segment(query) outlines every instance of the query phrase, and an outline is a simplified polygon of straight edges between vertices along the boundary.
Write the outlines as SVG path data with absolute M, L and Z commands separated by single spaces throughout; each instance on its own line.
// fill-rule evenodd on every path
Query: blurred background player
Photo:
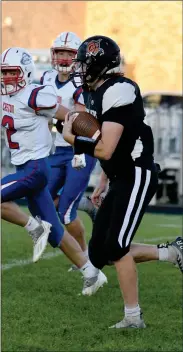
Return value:
M 65 141 L 62 135 L 62 124 L 58 120 L 56 124 L 57 129 L 56 136 L 54 143 L 55 147 L 55 153 L 49 156 L 49 162 L 52 169 L 51 176 L 48 186 L 57 207 L 59 216 L 61 223 L 65 225 L 69 233 L 77 240 L 86 256 L 88 256 L 87 246 L 84 232 L 85 232 L 83 223 L 77 215 L 77 208 L 87 186 L 92 172 L 96 164 L 96 159 L 88 155 L 83 154 L 77 156 L 73 154 L 73 149 L 71 145 Z M 40 80 L 41 84 L 48 84 L 53 86 L 57 95 L 58 102 L 70 110 L 85 110 L 84 100 L 82 88 L 75 83 L 74 79 L 71 80 L 69 77 L 73 67 L 73 60 L 77 53 L 78 48 L 81 42 L 77 35 L 71 32 L 62 32 L 55 40 L 51 48 L 51 61 L 53 69 L 45 72 Z M 90 210 L 89 206 L 90 200 L 85 197 L 80 210 Z M 94 213 L 92 206 L 91 208 L 91 214 Z
M 36 245 L 37 251 L 34 250 L 33 261 L 37 261 L 45 248 L 47 242 L 47 238 L 52 247 L 59 247 L 65 254 L 80 270 L 84 278 L 84 286 L 82 292 L 85 295 L 90 295 L 96 292 L 107 280 L 104 274 L 94 267 L 84 255 L 77 241 L 66 231 L 62 227 L 57 216 L 54 204 L 47 185 L 49 177 L 50 169 L 48 158 L 52 144 L 52 137 L 48 127 L 48 122 L 56 114 L 59 119 L 60 106 L 57 102 L 57 97 L 52 86 L 32 84 L 34 69 L 34 65 L 33 60 L 29 52 L 22 48 L 13 47 L 6 50 L 2 53 L 1 70 L 1 79 L 2 109 L 3 113 L 2 120 L 2 125 L 5 129 L 6 140 L 11 154 L 11 163 L 16 166 L 16 173 L 5 176 L 2 180 L 1 196 L 2 208 L 2 218 L 7 221 L 25 227 L 28 231 Z M 26 216 L 17 205 L 12 202 L 23 197 L 27 197 L 28 207 L 33 217 Z M 40 222 L 33 218 L 37 217 L 37 216 L 41 218 Z

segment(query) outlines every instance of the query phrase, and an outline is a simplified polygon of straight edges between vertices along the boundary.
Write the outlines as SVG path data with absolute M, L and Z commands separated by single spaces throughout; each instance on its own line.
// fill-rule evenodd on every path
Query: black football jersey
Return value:
M 131 154 L 137 141 L 140 137 L 143 147 L 140 157 L 135 161 L 141 165 L 150 169 L 153 161 L 154 145 L 152 132 L 151 128 L 144 123 L 145 111 L 144 112 L 143 102 L 140 90 L 137 84 L 133 81 L 125 77 L 119 76 L 117 77 L 113 77 L 108 79 L 95 91 L 90 92 L 85 101 L 87 110 L 89 112 L 96 116 L 101 125 L 106 121 L 115 122 L 124 126 L 124 130 L 116 148 L 110 160 L 100 160 L 102 168 L 109 178 L 113 178 L 115 176 L 119 176 L 125 172 L 130 172 L 131 168 L 134 167 L 134 161 Z

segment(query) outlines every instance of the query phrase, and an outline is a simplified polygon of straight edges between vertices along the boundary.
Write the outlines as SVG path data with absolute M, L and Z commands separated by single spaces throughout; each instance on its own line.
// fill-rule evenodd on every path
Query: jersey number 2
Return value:
M 7 124 L 8 126 L 8 128 L 6 130 L 7 137 L 9 145 L 9 148 L 12 149 L 19 149 L 19 143 L 15 142 L 14 143 L 11 139 L 11 136 L 17 132 L 17 131 L 14 127 L 14 122 L 13 118 L 7 115 L 5 115 L 2 120 L 2 126 L 5 127 L 6 127 Z

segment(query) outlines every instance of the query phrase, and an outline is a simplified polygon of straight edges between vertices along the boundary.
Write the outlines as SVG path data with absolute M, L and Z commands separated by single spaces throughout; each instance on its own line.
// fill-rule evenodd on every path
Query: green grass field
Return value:
M 144 318 L 148 329 L 140 330 L 133 329 L 127 331 L 108 329 L 108 327 L 122 319 L 123 305 L 114 267 L 107 267 L 103 270 L 108 277 L 109 283 L 97 292 L 96 296 L 86 297 L 77 294 L 81 293 L 82 281 L 80 273 L 76 272 L 67 273 L 70 264 L 67 259 L 57 251 L 48 246 L 43 259 L 36 264 L 30 262 L 32 254 L 32 242 L 25 230 L 17 226 L 2 222 L 2 351 L 24 352 L 73 351 L 155 351 L 182 351 L 182 279 L 180 271 L 168 263 L 147 263 L 138 265 L 140 289 L 140 303 L 144 313 Z M 142 242 L 159 243 L 169 241 L 182 232 L 180 216 L 155 215 L 147 214 L 135 239 Z M 87 215 L 80 213 L 86 226 L 88 239 L 91 231 L 91 222 Z

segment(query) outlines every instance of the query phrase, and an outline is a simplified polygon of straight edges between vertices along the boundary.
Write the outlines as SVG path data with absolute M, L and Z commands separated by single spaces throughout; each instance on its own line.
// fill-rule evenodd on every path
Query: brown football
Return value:
M 77 136 L 81 136 L 91 138 L 95 140 L 99 140 L 101 136 L 101 127 L 99 123 L 95 117 L 89 113 L 82 111 L 74 111 L 69 115 L 71 115 L 75 118 L 74 119 L 72 126 L 72 130 L 73 134 Z

